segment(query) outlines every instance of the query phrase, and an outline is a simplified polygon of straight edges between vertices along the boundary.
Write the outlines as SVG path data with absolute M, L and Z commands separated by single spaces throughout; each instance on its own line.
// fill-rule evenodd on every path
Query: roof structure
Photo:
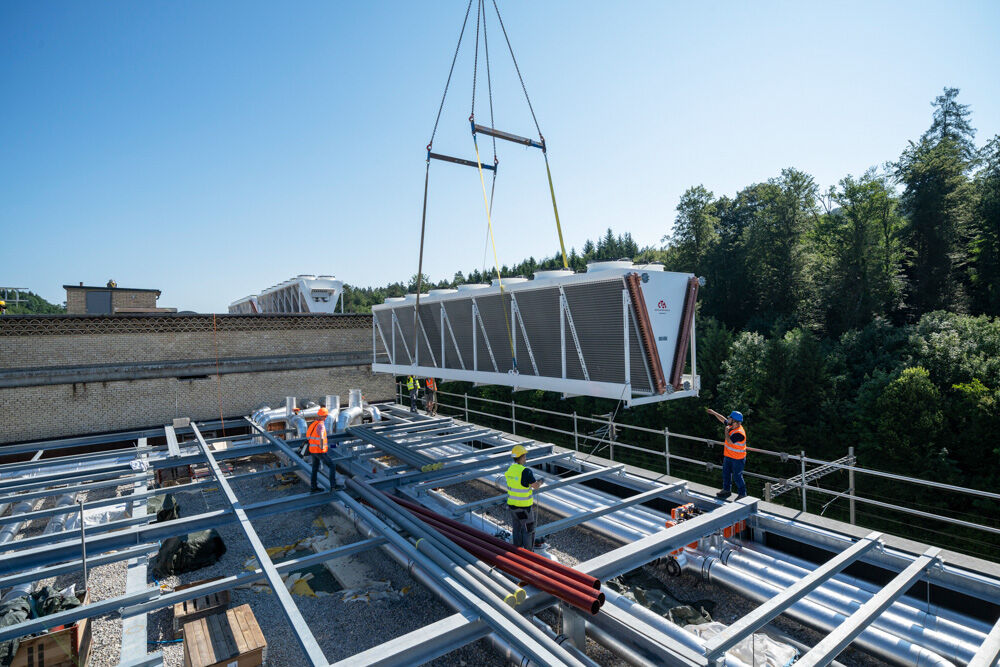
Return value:
M 260 623 L 264 633 L 294 638 L 294 643 L 271 642 L 269 664 L 346 665 L 424 664 L 485 639 L 497 652 L 478 643 L 482 664 L 504 661 L 550 665 L 609 664 L 605 650 L 633 664 L 746 665 L 739 648 L 781 616 L 822 632 L 822 640 L 798 648 L 800 665 L 827 665 L 851 645 L 886 663 L 989 666 L 1000 656 L 1000 623 L 984 621 L 1000 599 L 1000 579 L 987 563 L 978 570 L 937 548 L 900 549 L 890 536 L 870 532 L 859 537 L 801 515 L 791 518 L 754 497 L 723 503 L 702 486 L 457 420 L 414 413 L 392 403 L 370 411 L 376 421 L 350 424 L 332 437 L 334 461 L 347 481 L 345 489 L 332 489 L 321 475 L 322 493 L 310 494 L 294 487 L 252 495 L 275 475 L 293 475 L 305 481 L 310 471 L 291 414 L 262 409 L 222 436 L 222 423 L 177 421 L 163 428 L 8 446 L 0 477 L 0 590 L 90 571 L 90 604 L 0 628 L 0 642 L 93 617 L 121 617 L 121 635 L 115 646 L 101 643 L 99 664 L 140 665 L 178 664 L 176 647 L 157 642 L 156 625 L 173 605 L 224 591 L 245 591 L 264 582 L 271 594 L 243 592 L 280 617 Z M 605 582 L 653 563 L 688 573 L 762 603 L 710 637 L 692 634 L 604 585 L 605 603 L 595 614 L 579 610 L 551 594 L 465 556 L 444 535 L 406 508 L 408 504 L 503 538 L 505 493 L 497 480 L 509 463 L 509 448 L 517 442 L 528 450 L 528 464 L 546 484 L 538 490 L 539 536 L 593 536 L 594 546 L 574 559 L 573 568 Z M 428 596 L 419 605 L 445 610 L 425 622 L 406 595 L 367 604 L 365 612 L 387 616 L 392 632 L 337 635 L 351 613 L 335 598 L 304 599 L 289 589 L 288 576 L 322 563 L 350 558 L 399 563 L 397 577 L 412 578 Z M 229 546 L 250 559 L 245 569 L 220 560 L 217 578 L 186 587 L 163 585 L 153 579 L 149 561 L 164 540 L 207 529 L 225 530 Z M 313 511 L 337 513 L 358 529 L 354 540 L 279 557 L 274 530 L 308 531 Z M 128 503 L 123 517 L 42 533 L 29 529 L 56 517 Z M 159 521 L 145 504 L 167 491 L 193 497 L 181 518 Z M 813 564 L 766 546 L 765 533 L 827 552 Z M 118 563 L 128 568 L 122 589 L 100 597 L 99 569 Z M 186 466 L 202 471 L 187 483 L 162 489 L 163 472 Z M 885 579 L 877 585 L 847 574 L 852 564 L 881 570 Z M 494 593 L 520 590 L 525 594 L 513 604 Z M 933 606 L 918 598 L 922 581 Z

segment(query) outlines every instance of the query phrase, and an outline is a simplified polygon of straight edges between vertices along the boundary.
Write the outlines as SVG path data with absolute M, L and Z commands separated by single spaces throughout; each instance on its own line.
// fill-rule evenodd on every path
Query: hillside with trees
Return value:
M 992 432 L 1000 411 L 1000 135 L 976 145 L 971 110 L 958 101 L 959 90 L 947 87 L 933 102 L 929 128 L 893 161 L 844 178 L 824 190 L 807 172 L 790 167 L 764 182 L 751 184 L 731 196 L 715 194 L 698 184 L 681 196 L 672 229 L 659 248 L 639 248 L 629 233 L 608 233 L 569 256 L 572 268 L 583 271 L 588 261 L 625 258 L 662 262 L 668 270 L 694 272 L 708 281 L 698 300 L 698 370 L 702 377 L 701 397 L 618 411 L 617 420 L 703 437 L 720 438 L 719 425 L 704 413 L 704 407 L 744 412 L 750 446 L 834 460 L 855 448 L 860 466 L 991 491 L 1000 488 L 1000 443 Z M 871 478 L 858 484 L 865 497 L 909 504 L 933 515 L 937 511 L 1000 528 L 997 503 Z M 518 391 L 517 403 L 588 416 L 616 411 L 615 402 Z M 415 276 L 409 283 L 365 290 L 348 288 L 348 309 L 367 310 L 374 303 L 415 290 Z M 924 521 L 923 531 L 947 533 L 954 546 L 975 554 L 989 551 L 980 534 Z M 898 531 L 914 518 L 869 506 L 859 506 L 859 520 L 869 525 Z M 783 478 L 798 474 L 778 460 L 750 456 L 747 470 Z M 557 252 L 550 258 L 502 267 L 502 275 L 531 275 L 537 270 L 562 267 Z M 507 388 L 449 384 L 442 388 L 508 401 L 511 395 Z M 717 474 L 695 465 L 676 465 L 674 473 L 718 485 Z M 475 269 L 427 288 L 490 280 L 490 272 Z M 831 488 L 846 488 L 846 474 L 822 479 Z M 557 418 L 534 414 L 539 423 L 567 427 Z M 832 504 L 827 514 L 843 518 L 845 502 Z M 703 445 L 691 445 L 691 456 L 706 457 Z M 751 479 L 751 492 L 760 494 L 762 483 Z
M 7 306 L 7 314 L 11 315 L 20 314 L 66 314 L 66 309 L 64 305 L 58 305 L 50 303 L 42 297 L 32 292 L 20 292 L 21 303 L 15 304 L 9 302 Z

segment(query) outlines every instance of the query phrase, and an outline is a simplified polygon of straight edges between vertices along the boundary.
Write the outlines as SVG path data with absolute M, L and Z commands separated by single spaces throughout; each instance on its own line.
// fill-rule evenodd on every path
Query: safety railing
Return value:
M 437 390 L 438 411 L 475 423 L 494 419 L 510 425 L 510 432 L 516 435 L 519 428 L 561 435 L 567 448 L 571 437 L 573 449 L 589 456 L 599 455 L 612 461 L 631 463 L 650 470 L 662 469 L 665 474 L 671 475 L 671 462 L 692 465 L 708 473 L 721 469 L 722 441 L 673 432 L 666 427 L 659 429 L 582 415 L 575 412 L 562 412 L 505 401 Z M 744 470 L 744 476 L 762 482 L 765 500 L 778 502 L 776 496 L 794 486 L 798 492 L 800 508 L 808 512 L 808 493 L 817 494 L 830 499 L 822 506 L 821 515 L 835 500 L 844 499 L 848 502 L 848 522 L 857 524 L 857 504 L 881 510 L 888 510 L 915 517 L 937 521 L 957 527 L 1000 536 L 1000 526 L 966 520 L 857 494 L 856 478 L 862 476 L 912 484 L 984 500 L 1000 501 L 1000 494 L 887 472 L 858 466 L 853 447 L 849 447 L 846 456 L 835 461 L 827 461 L 806 456 L 806 452 L 792 453 L 747 447 L 747 451 L 795 467 L 797 474 L 785 478 L 749 470 Z M 719 447 L 718 462 L 671 452 L 671 442 L 679 442 L 703 446 L 707 452 Z M 814 483 L 820 476 L 845 471 L 848 477 L 846 490 L 823 488 Z M 627 433 L 640 434 L 647 439 L 651 436 L 662 437 L 662 448 L 653 448 L 626 441 L 622 436 Z M 527 414 L 539 414 L 559 418 L 573 428 L 560 428 L 520 418 Z M 398 383 L 398 399 L 401 404 L 408 404 L 408 392 Z

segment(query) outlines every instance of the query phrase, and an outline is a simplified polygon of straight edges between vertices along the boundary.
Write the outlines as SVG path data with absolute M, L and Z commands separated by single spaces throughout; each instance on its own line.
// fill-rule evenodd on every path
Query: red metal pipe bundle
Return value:
M 600 582 L 595 578 L 522 548 L 517 548 L 488 534 L 442 516 L 415 503 L 390 495 L 391 499 L 409 510 L 424 522 L 477 558 L 549 593 L 578 608 L 591 614 L 596 614 L 604 602 L 605 595 L 599 591 Z
M 499 548 L 517 553 L 523 557 L 547 568 L 553 569 L 568 577 L 581 582 L 597 590 L 601 588 L 600 580 L 588 574 L 574 569 L 540 555 L 528 549 L 516 547 L 494 536 L 434 512 L 412 501 L 394 496 L 388 496 L 396 503 L 422 515 L 431 517 L 438 521 L 490 543 Z

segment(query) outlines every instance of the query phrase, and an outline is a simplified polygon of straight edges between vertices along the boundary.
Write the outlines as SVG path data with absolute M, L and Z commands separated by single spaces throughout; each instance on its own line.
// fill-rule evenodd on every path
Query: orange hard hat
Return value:
M 329 414 L 328 410 L 324 407 L 320 407 L 317 414 L 318 417 L 323 418 L 327 417 Z

